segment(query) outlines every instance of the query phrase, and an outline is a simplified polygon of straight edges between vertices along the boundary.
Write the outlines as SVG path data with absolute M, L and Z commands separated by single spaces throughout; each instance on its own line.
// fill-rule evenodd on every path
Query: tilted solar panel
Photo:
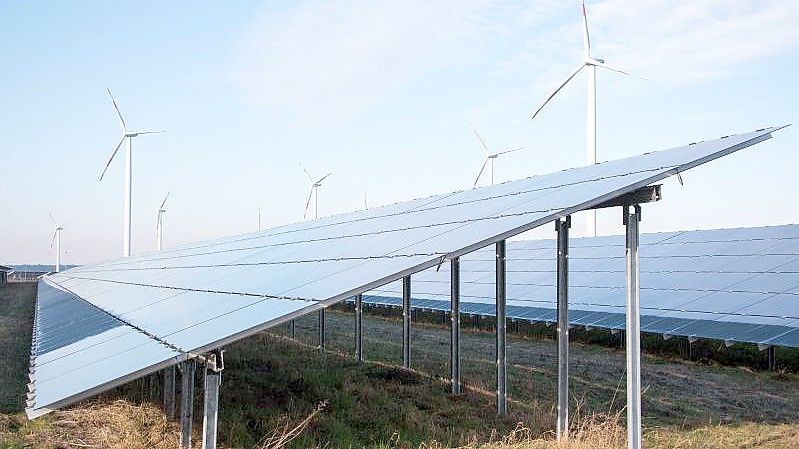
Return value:
M 457 192 L 230 237 L 160 252 L 83 266 L 45 277 L 43 282 L 79 298 L 185 354 L 196 355 L 411 274 L 572 213 L 599 204 L 695 166 L 768 139 L 777 128 L 770 128 L 614 161 L 532 177 L 495 186 Z M 47 384 L 33 382 L 29 414 L 79 399 L 100 389 L 123 383 L 129 375 L 100 384 L 89 376 L 84 381 L 55 375 Z M 140 358 L 128 358 L 128 374 L 152 372 L 161 368 L 162 360 L 148 353 Z M 82 369 L 90 371 L 104 369 L 92 354 Z M 80 382 L 68 391 L 48 388 L 61 382 Z M 31 354 L 35 364 L 38 353 Z M 83 349 L 88 354 L 96 349 Z
M 771 345 L 799 347 L 799 225 L 641 234 L 640 261 L 642 331 L 678 336 L 706 338 Z M 625 329 L 625 244 L 623 236 L 572 238 L 570 242 L 569 295 L 571 324 L 616 329 Z M 515 319 L 549 322 L 556 322 L 556 269 L 554 240 L 512 241 L 507 243 L 508 316 Z M 480 250 L 461 258 L 461 311 L 484 310 L 480 315 L 493 316 L 494 309 L 481 304 L 494 304 L 494 251 Z M 426 270 L 414 276 L 413 307 L 449 311 L 449 268 L 445 264 L 440 271 Z M 367 304 L 401 305 L 401 288 L 395 282 L 372 291 L 364 300 Z

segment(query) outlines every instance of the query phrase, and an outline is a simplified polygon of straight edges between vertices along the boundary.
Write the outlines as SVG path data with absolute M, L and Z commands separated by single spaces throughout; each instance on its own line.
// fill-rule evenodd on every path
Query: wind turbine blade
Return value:
M 307 213 L 309 208 L 311 199 L 313 195 L 314 188 L 312 187 L 310 190 L 306 204 L 304 212 L 303 218 L 304 220 L 307 216 Z
M 159 208 L 159 212 L 163 208 L 170 194 L 170 192 L 169 191 L 166 195 Z
M 587 20 L 587 14 L 584 0 L 582 3 L 583 29 L 584 53 L 586 58 L 590 58 L 590 39 Z
M 313 178 L 312 177 L 308 171 L 300 164 L 304 172 L 308 179 L 311 184 L 314 184 Z
M 161 220 L 161 216 L 162 214 L 160 208 L 157 214 L 157 218 L 156 229 L 157 231 L 160 226 Z
M 58 227 L 58 226 L 54 218 L 51 213 L 48 212 L 49 215 L 54 226 L 54 227 Z
M 331 175 L 332 175 L 332 171 L 331 173 L 329 173 L 317 181 L 316 182 L 315 184 L 319 184 L 320 183 Z
M 581 63 L 579 67 L 562 83 L 552 92 L 543 103 L 535 112 L 532 116 L 531 120 L 535 118 L 540 112 L 564 86 L 570 82 L 585 66 L 585 63 Z
M 164 133 L 167 131 L 161 130 L 157 131 L 150 131 L 136 132 L 137 135 L 148 134 Z
M 57 231 L 54 231 L 52 235 L 50 246 L 50 251 L 52 251 L 56 236 Z
M 475 135 L 481 143 L 487 155 L 489 152 L 489 150 L 486 143 L 482 137 L 480 135 L 474 126 L 471 122 L 471 121 L 467 120 L 467 122 Z
M 108 93 L 111 98 L 114 107 L 118 116 L 123 132 L 126 132 L 127 128 L 123 118 L 115 100 L 111 92 L 109 87 L 107 87 L 107 89 Z
M 112 153 L 99 179 L 101 182 L 110 164 L 114 158 L 125 139 L 126 137 L 125 138 L 124 134 L 122 138 Z
M 650 80 L 646 78 L 645 78 L 635 75 L 632 74 L 623 70 L 614 68 L 610 66 L 603 62 L 595 61 L 597 62 L 592 62 L 593 65 L 612 71 L 629 76 L 643 80 L 648 81 Z
M 473 185 L 473 188 L 476 187 L 477 183 L 479 180 L 487 164 L 489 159 L 487 158 L 486 158 L 477 176 Z
M 525 149 L 525 147 L 521 147 L 517 148 L 496 153 L 496 157 L 497 156 L 514 152 L 519 151 L 523 149 Z

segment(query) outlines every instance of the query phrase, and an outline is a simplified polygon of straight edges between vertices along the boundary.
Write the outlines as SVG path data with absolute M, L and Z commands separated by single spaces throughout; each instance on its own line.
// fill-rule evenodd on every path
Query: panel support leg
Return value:
M 557 242 L 557 344 L 558 368 L 557 415 L 557 439 L 564 439 L 568 437 L 569 385 L 569 329 L 568 306 L 568 254 L 570 215 L 564 220 L 556 220 Z
M 459 291 L 460 275 L 460 262 L 458 257 L 451 259 L 451 303 L 450 316 L 451 338 L 450 364 L 451 372 L 451 394 L 456 395 L 461 393 L 460 374 L 460 295 Z
M 355 347 L 356 359 L 361 364 L 364 360 L 363 350 L 362 319 L 363 304 L 362 303 L 362 295 L 358 294 L 355 298 Z
M 324 355 L 325 351 L 325 308 L 319 310 L 318 317 L 318 334 L 319 350 L 321 355 Z
M 191 447 L 191 442 L 193 415 L 194 392 L 195 360 L 191 359 L 181 363 L 181 396 L 180 419 L 181 432 L 180 435 L 180 448 L 187 449 Z
M 771 345 L 769 345 L 766 350 L 767 351 L 768 363 L 768 370 L 772 372 L 776 370 L 776 357 L 775 346 Z
M 623 221 L 626 227 L 626 338 L 626 349 L 627 369 L 626 373 L 627 387 L 627 415 L 628 449 L 641 449 L 641 392 L 640 369 L 640 309 L 639 286 L 639 223 L 641 219 L 641 208 L 637 204 L 632 207 L 632 214 L 628 205 L 623 206 Z
M 403 279 L 403 367 L 409 369 L 411 365 L 410 360 L 410 344 L 411 322 L 411 280 L 410 276 L 405 276 Z
M 296 339 L 296 327 L 295 320 L 290 320 L 289 323 L 289 334 L 291 339 Z
M 164 380 L 163 378 L 163 405 L 165 414 L 167 419 L 171 420 L 175 419 L 176 411 L 175 390 L 176 374 L 176 370 L 174 366 L 163 369 Z
M 216 449 L 218 409 L 218 401 L 223 365 L 222 351 L 218 351 L 209 357 L 209 362 L 205 365 L 204 388 L 204 406 L 203 429 L 203 436 L 202 449 Z
M 506 344 L 506 282 L 505 269 L 506 249 L 505 240 L 496 243 L 496 359 L 497 413 L 504 416 L 507 412 L 507 389 Z

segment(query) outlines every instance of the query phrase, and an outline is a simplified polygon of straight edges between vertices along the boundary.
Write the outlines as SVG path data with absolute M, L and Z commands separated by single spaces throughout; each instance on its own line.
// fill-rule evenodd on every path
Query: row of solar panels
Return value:
M 190 245 L 160 252 L 86 265 L 46 276 L 40 286 L 40 299 L 37 308 L 36 342 L 31 355 L 32 368 L 28 414 L 35 416 L 190 357 L 221 346 L 436 265 L 449 258 L 459 256 L 625 194 L 685 170 L 768 139 L 777 128 L 770 128 L 659 152 L 543 175 L 483 188 L 461 191 Z
M 680 336 L 709 338 L 766 345 L 799 346 L 799 225 L 694 231 L 647 234 L 640 236 L 641 331 Z M 615 329 L 625 328 L 625 273 L 623 236 L 570 239 L 569 278 L 570 322 L 575 325 Z M 516 319 L 541 322 L 555 322 L 556 275 L 555 244 L 553 240 L 507 242 L 507 316 Z M 494 315 L 494 255 L 491 251 L 481 250 L 461 258 L 461 299 L 463 312 L 480 315 Z M 412 304 L 417 307 L 436 310 L 449 310 L 450 276 L 447 265 L 438 270 L 426 270 L 413 277 Z M 375 290 L 365 301 L 377 304 L 401 305 L 401 285 L 394 283 Z

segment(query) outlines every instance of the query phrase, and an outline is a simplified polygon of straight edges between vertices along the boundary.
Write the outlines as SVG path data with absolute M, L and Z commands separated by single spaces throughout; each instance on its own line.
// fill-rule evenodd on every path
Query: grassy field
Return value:
M 392 366 L 401 362 L 401 328 L 396 320 L 374 316 L 364 316 L 365 349 L 368 363 L 359 366 L 353 358 L 352 314 L 329 310 L 327 351 L 323 357 L 316 348 L 315 316 L 297 320 L 298 341 L 287 339 L 283 327 L 228 347 L 221 397 L 220 440 L 222 447 L 275 447 L 279 436 L 298 426 L 303 430 L 287 447 L 421 448 L 454 447 L 509 449 L 623 447 L 626 433 L 623 427 L 624 387 L 624 351 L 582 344 L 572 345 L 572 405 L 575 437 L 567 447 L 552 441 L 556 369 L 554 341 L 511 334 L 508 344 L 510 415 L 499 419 L 494 413 L 493 333 L 465 328 L 462 340 L 463 380 L 469 385 L 464 395 L 452 397 L 443 379 L 448 375 L 448 329 L 442 326 L 414 324 L 411 372 Z M 646 355 L 643 366 L 645 437 L 646 447 L 673 448 L 774 448 L 799 447 L 799 380 L 793 375 L 758 372 L 742 368 L 703 365 Z M 29 423 L 21 412 L 32 311 L 32 287 L 14 286 L 0 290 L 0 352 L 7 362 L 0 371 L 2 410 L 0 417 L 0 447 L 176 447 L 178 427 L 164 419 L 157 404 L 146 399 L 138 382 Z M 196 431 L 202 425 L 198 408 Z M 309 422 L 302 421 L 316 410 Z

